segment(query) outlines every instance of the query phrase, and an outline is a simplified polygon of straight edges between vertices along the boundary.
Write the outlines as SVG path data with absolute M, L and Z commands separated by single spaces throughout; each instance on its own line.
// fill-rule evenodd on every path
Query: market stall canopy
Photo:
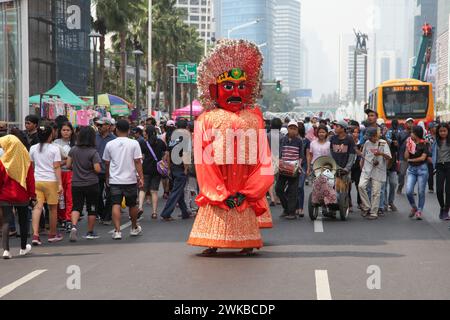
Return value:
M 89 105 L 81 99 L 74 93 L 69 89 L 68 89 L 62 81 L 59 81 L 54 87 L 44 94 L 50 95 L 59 96 L 61 101 L 67 104 L 71 105 L 75 107 L 84 107 Z M 29 104 L 40 104 L 40 95 L 36 95 L 29 98 Z M 42 99 L 43 101 L 47 101 L 49 98 L 44 96 Z
M 175 119 L 179 117 L 183 117 L 190 116 L 190 105 L 180 109 L 175 110 L 172 115 L 172 118 Z M 196 117 L 200 115 L 203 112 L 203 108 L 198 100 L 194 100 L 192 109 L 193 111 L 193 116 Z
M 124 99 L 120 97 L 111 94 L 105 93 L 107 94 L 102 94 L 98 95 L 98 101 L 97 105 L 100 106 L 107 107 L 110 111 L 112 115 L 117 116 L 128 116 L 130 113 L 130 109 L 133 109 L 133 105 Z M 93 98 L 92 96 L 88 102 L 91 106 L 94 104 Z

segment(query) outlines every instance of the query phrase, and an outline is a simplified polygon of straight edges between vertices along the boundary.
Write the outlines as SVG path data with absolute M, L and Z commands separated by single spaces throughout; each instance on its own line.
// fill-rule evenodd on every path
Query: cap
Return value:
M 368 115 L 370 113 L 375 113 L 378 117 L 378 112 L 375 110 L 369 109 L 365 109 L 365 113 Z
M 106 124 L 110 125 L 112 124 L 112 120 L 114 119 L 110 119 L 108 118 L 104 117 L 100 119 L 101 120 L 96 121 L 96 123 L 101 125 Z
M 414 122 L 414 119 L 413 118 L 410 118 L 406 119 L 405 123 L 410 122 L 410 121 Z
M 344 129 L 348 129 L 348 123 L 342 120 L 343 121 L 340 121 L 336 122 L 336 125 L 338 125 L 344 128 Z
M 289 129 L 290 126 L 294 126 L 298 128 L 298 124 L 297 121 L 293 120 L 289 122 L 288 127 Z
M 176 125 L 174 121 L 173 120 L 169 120 L 168 122 L 167 120 L 166 126 L 171 127 L 175 127 Z

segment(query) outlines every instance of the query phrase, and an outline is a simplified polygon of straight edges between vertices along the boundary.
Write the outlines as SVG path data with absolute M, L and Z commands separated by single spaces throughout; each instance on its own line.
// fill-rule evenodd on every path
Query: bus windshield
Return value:
M 389 87 L 383 88 L 383 105 L 387 119 L 399 118 L 400 119 L 412 117 L 415 118 L 425 118 L 427 114 L 429 102 L 429 86 L 399 86 L 397 87 Z

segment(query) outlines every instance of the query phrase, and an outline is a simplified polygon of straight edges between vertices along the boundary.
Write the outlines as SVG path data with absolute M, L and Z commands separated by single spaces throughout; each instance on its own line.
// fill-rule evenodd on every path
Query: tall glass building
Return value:
M 5 121 L 13 125 L 19 125 L 22 121 L 24 113 L 22 109 L 23 104 L 27 102 L 27 98 L 23 94 L 27 92 L 27 86 L 23 86 L 28 80 L 26 76 L 28 70 L 25 69 L 27 65 L 22 63 L 23 58 L 22 54 L 25 53 L 22 47 L 22 29 L 22 10 L 24 5 L 26 5 L 26 1 L 10 1 L 0 0 L 0 121 Z
M 61 79 L 77 95 L 86 95 L 90 68 L 90 49 L 89 36 L 91 23 L 90 0 L 29 0 L 29 29 L 30 77 L 30 95 L 38 94 L 44 92 Z
M 302 50 L 301 43 L 301 4 L 299 0 L 274 0 L 274 11 L 275 17 L 274 21 L 273 52 L 273 70 L 275 78 L 282 81 L 284 88 L 294 95 L 297 90 L 302 89 L 301 79 L 302 77 L 301 54 Z
M 273 69 L 271 68 L 273 59 L 272 55 L 273 49 L 273 41 L 272 34 L 273 28 L 274 0 L 217 0 L 214 2 L 215 8 L 216 34 L 217 39 L 227 38 L 229 30 L 255 20 L 262 19 L 259 23 L 240 29 L 230 32 L 230 38 L 237 39 L 245 39 L 251 41 L 260 46 L 262 52 L 264 56 L 264 79 L 274 79 Z

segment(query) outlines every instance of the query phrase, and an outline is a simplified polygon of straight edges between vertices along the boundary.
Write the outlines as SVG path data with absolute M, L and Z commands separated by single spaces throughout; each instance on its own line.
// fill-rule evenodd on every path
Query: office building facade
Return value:
M 414 20 L 416 8 L 416 1 L 406 0 L 375 0 L 375 5 L 378 12 L 379 22 L 375 28 L 376 37 L 376 41 L 375 45 L 376 49 L 376 58 L 375 65 L 376 83 L 378 84 L 386 80 L 398 78 L 406 78 L 410 77 L 413 60 L 414 48 Z
M 446 0 L 438 0 L 437 29 L 437 44 L 436 48 L 437 58 L 436 91 L 436 108 L 439 112 L 444 111 L 449 111 L 449 88 L 449 58 L 450 60 L 449 50 L 450 42 L 449 44 L 450 6 L 450 1 Z
M 216 0 L 214 4 L 215 8 L 216 36 L 218 40 L 222 38 L 246 39 L 259 45 L 264 57 L 264 78 L 269 81 L 276 80 L 282 80 L 283 90 L 293 92 L 303 88 L 302 78 L 304 79 L 302 67 L 302 57 L 301 20 L 301 4 L 299 0 Z M 257 20 L 260 22 L 243 28 L 235 28 Z
M 0 0 L 0 121 L 5 121 L 12 125 L 21 125 L 28 109 L 23 107 L 28 105 L 28 88 L 29 84 L 28 71 L 28 47 L 27 42 L 28 36 L 27 17 L 28 1 L 24 0 L 18 0 L 10 1 Z
M 274 80 L 274 75 L 272 66 L 273 62 L 273 37 L 274 0 L 215 0 L 214 4 L 215 10 L 216 34 L 217 40 L 228 38 L 228 34 L 233 39 L 245 39 L 251 41 L 259 46 L 264 56 L 264 78 Z M 234 28 L 256 20 L 260 22 L 248 27 L 232 31 Z
M 183 14 L 184 22 L 189 25 L 195 28 L 198 32 L 200 38 L 204 41 L 206 40 L 207 45 L 212 44 L 215 37 L 214 9 L 214 2 L 217 0 L 177 0 L 176 7 L 183 10 Z
M 44 92 L 61 79 L 74 93 L 81 96 L 87 94 L 90 66 L 90 41 L 89 36 L 91 23 L 90 6 L 91 0 L 29 0 L 29 40 L 30 94 L 32 95 Z
M 302 89 L 302 65 L 301 54 L 302 50 L 301 33 L 301 3 L 297 0 L 274 0 L 274 7 L 273 42 L 273 71 L 275 79 L 282 80 L 283 86 L 287 92 L 293 92 Z

